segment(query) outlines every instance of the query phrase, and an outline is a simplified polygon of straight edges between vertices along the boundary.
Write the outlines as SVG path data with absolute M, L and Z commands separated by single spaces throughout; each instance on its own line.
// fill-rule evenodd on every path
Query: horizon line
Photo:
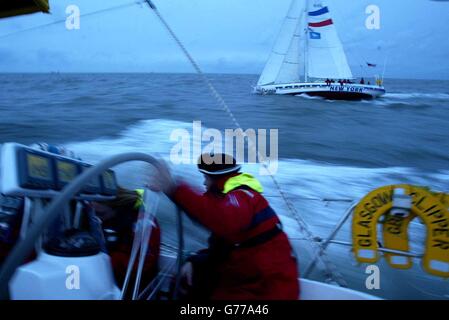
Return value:
M 195 75 L 198 73 L 194 72 L 172 72 L 168 71 L 164 72 L 144 71 L 134 71 L 130 72 L 124 71 L 62 71 L 64 72 L 56 71 L 37 71 L 39 72 L 31 71 L 0 71 L 0 75 L 21 74 L 47 74 L 51 75 L 60 74 L 174 74 Z M 392 76 L 390 77 L 386 77 L 383 79 L 400 80 L 419 80 L 442 81 L 449 81 L 449 77 L 447 78 L 432 78 L 428 77 L 406 78 Z M 222 72 L 204 72 L 204 74 L 217 75 L 236 75 L 259 76 L 259 74 L 253 73 L 244 73 Z M 372 76 L 358 76 L 357 78 L 375 78 Z

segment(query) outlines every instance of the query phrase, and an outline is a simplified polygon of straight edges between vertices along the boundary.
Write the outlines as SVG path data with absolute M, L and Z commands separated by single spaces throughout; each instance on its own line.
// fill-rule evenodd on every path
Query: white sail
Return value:
M 343 47 L 332 20 L 327 6 L 323 5 L 323 1 L 319 0 L 313 0 L 309 2 L 308 15 L 308 25 L 307 54 L 306 58 L 307 68 L 307 76 L 315 78 L 349 79 L 353 78 Z
M 299 79 L 300 60 L 299 39 L 301 31 L 299 26 L 305 10 L 304 1 L 297 0 L 293 0 L 288 13 L 285 19 L 281 30 L 269 59 L 258 81 L 258 85 L 264 85 L 283 82 L 291 82 L 298 81 Z
M 300 44 L 304 34 L 304 25 L 300 19 L 297 24 L 295 31 L 291 39 L 290 45 L 288 50 L 284 57 L 284 59 L 274 83 L 292 83 L 300 81 L 301 66 L 304 65 L 303 61 L 300 61 L 301 57 L 301 49 Z M 305 14 L 301 14 L 301 18 L 303 18 Z

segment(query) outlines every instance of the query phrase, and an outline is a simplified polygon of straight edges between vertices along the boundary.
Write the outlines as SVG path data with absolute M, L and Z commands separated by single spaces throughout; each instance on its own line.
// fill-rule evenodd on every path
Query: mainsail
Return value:
M 285 82 L 293 82 L 299 80 L 300 66 L 300 37 L 303 32 L 301 29 L 301 22 L 304 18 L 304 13 L 305 5 L 304 1 L 297 0 L 293 0 L 280 32 L 278 38 L 267 63 L 258 81 L 258 85 L 264 85 Z
M 315 0 L 310 2 L 308 10 L 308 32 L 309 36 L 307 42 L 307 76 L 315 78 L 349 79 L 353 78 L 343 47 L 332 20 L 327 6 L 323 6 L 323 1 L 319 0 Z

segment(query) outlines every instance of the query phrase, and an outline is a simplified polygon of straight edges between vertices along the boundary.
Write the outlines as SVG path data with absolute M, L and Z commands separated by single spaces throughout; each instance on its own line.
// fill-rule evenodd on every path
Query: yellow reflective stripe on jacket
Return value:
M 135 204 L 134 207 L 134 209 L 138 209 L 143 205 L 143 201 L 144 189 L 136 189 L 135 191 L 138 195 L 138 199 Z
M 260 193 L 264 192 L 263 191 L 263 187 L 257 179 L 255 179 L 252 175 L 245 173 L 240 174 L 240 175 L 232 177 L 225 182 L 224 187 L 222 192 L 225 194 L 241 186 L 246 186 Z

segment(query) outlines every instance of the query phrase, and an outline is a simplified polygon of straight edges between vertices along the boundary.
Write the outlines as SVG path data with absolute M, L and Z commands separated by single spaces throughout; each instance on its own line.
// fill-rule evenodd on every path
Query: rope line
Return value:
M 122 9 L 136 5 L 143 4 L 145 3 L 145 0 L 140 0 L 142 1 L 135 1 L 125 4 L 102 9 L 84 14 L 80 14 L 80 17 L 86 17 L 99 14 L 111 11 Z M 3 35 L 0 36 L 0 39 L 6 38 L 12 36 L 22 33 L 31 31 L 39 29 L 66 22 L 66 18 L 64 19 L 56 20 L 56 21 L 49 23 L 36 26 L 20 30 Z

